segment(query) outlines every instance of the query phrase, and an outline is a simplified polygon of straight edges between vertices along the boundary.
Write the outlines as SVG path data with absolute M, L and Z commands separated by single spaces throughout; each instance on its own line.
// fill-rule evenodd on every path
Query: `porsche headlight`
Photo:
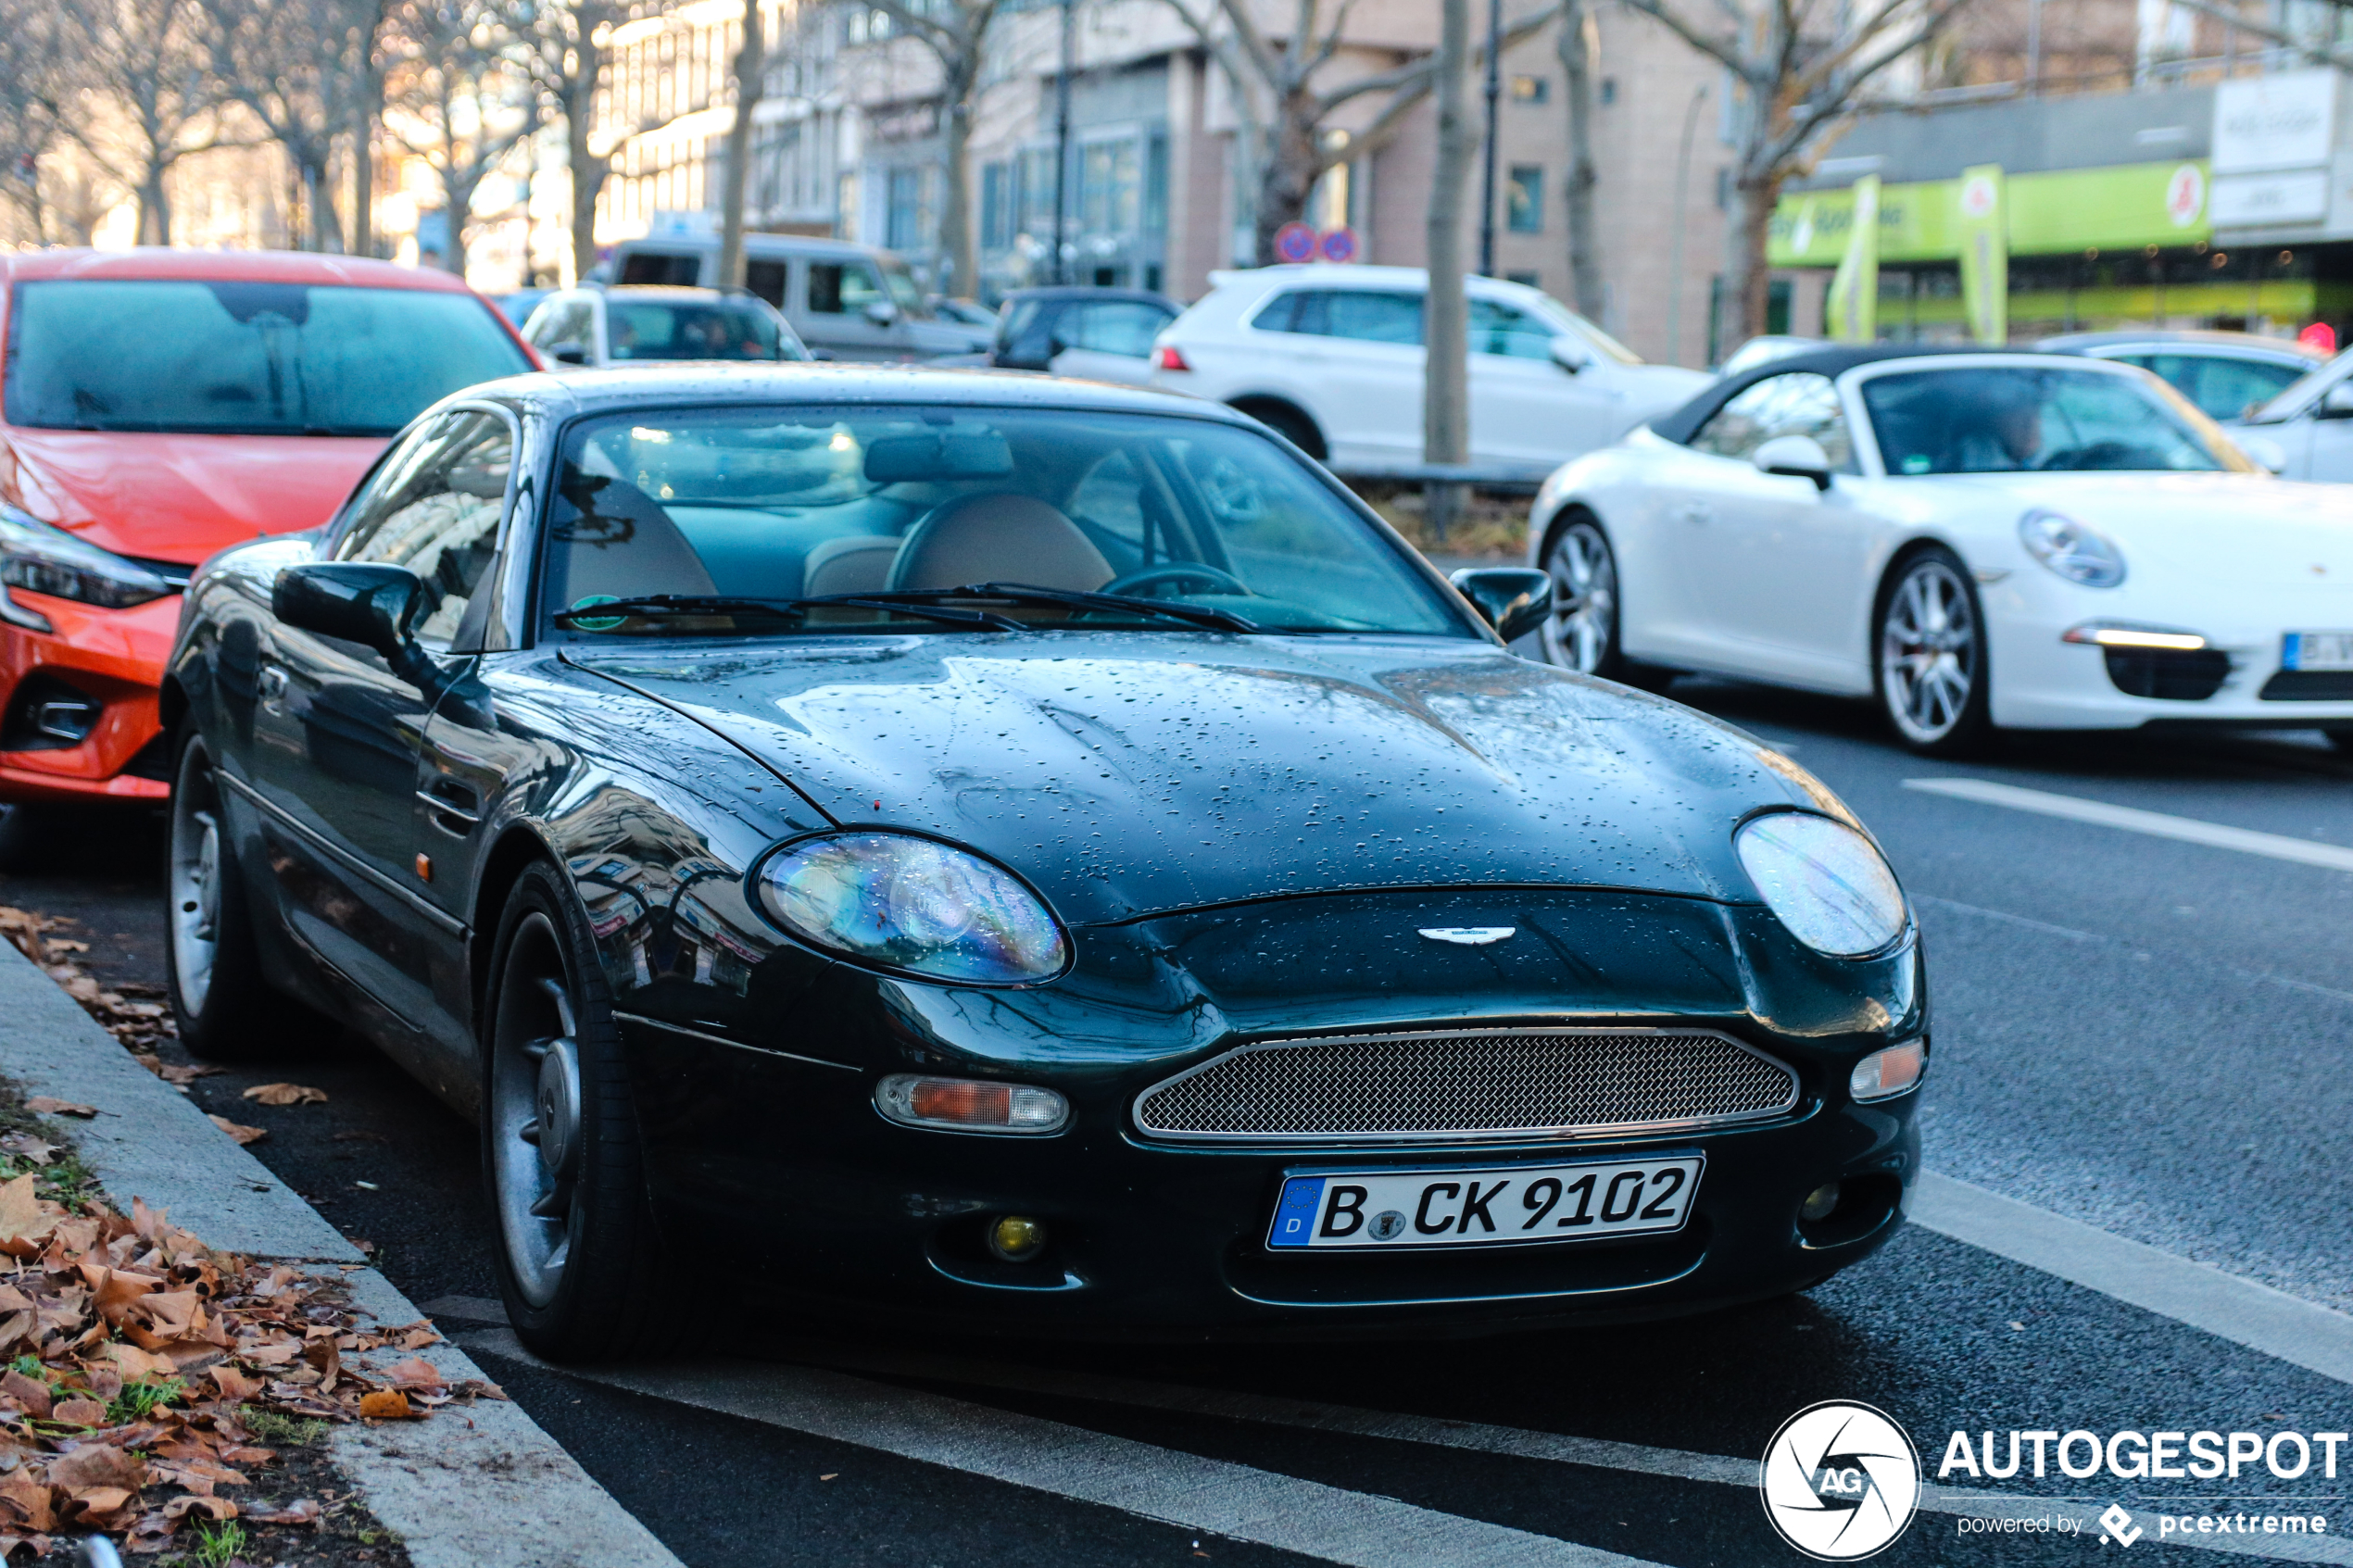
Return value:
M 1806 812 L 1787 811 L 1754 818 L 1736 834 L 1736 850 L 1763 899 L 1791 933 L 1812 948 L 1831 956 L 1861 957 L 1882 949 L 1903 934 L 1907 917 L 1904 897 L 1893 873 L 1869 840 L 1839 822 Z
M 84 542 L 66 531 L 38 521 L 13 508 L 0 507 L 0 584 L 111 608 L 127 608 L 159 598 L 174 591 L 171 583 L 147 568 Z M 27 607 L 17 606 L 19 615 L 42 619 Z
M 1016 984 L 1051 978 L 1066 966 L 1069 944 L 1056 919 L 1038 897 L 1008 872 L 969 852 L 912 834 L 863 831 L 800 840 L 773 854 L 757 872 L 758 894 L 770 916 L 798 937 L 853 960 L 950 982 L 986 985 Z
M 2088 587 L 2111 588 L 2123 583 L 2126 573 L 2125 560 L 2119 547 L 2097 531 L 2063 514 L 2043 509 L 2029 510 L 2018 523 L 2022 545 L 2043 566 L 2068 581 Z

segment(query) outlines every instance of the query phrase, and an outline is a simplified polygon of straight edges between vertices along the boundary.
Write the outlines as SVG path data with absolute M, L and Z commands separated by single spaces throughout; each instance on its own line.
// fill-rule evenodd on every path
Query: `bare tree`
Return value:
M 753 116 L 763 94 L 766 70 L 761 0 L 745 0 L 741 36 L 732 67 L 733 113 L 726 143 L 722 199 L 722 240 L 718 279 L 723 287 L 742 287 L 747 280 L 744 238 L 745 207 L 752 144 Z
M 1316 182 L 1336 164 L 1365 156 L 1385 144 L 1433 87 L 1439 56 L 1426 55 L 1384 70 L 1332 83 L 1326 69 L 1343 46 L 1353 1 L 1296 0 L 1288 32 L 1271 33 L 1260 25 L 1251 0 L 1167 0 L 1229 80 L 1242 135 L 1244 177 L 1252 194 L 1252 225 L 1256 265 L 1276 262 L 1275 236 L 1284 225 L 1301 218 Z M 1382 99 L 1366 128 L 1345 138 L 1327 134 L 1340 110 L 1367 95 Z M 1548 6 L 1509 23 L 1501 41 L 1505 49 L 1538 32 L 1558 11 Z M 1484 43 L 1467 59 L 1484 61 Z
M 65 114 L 62 125 L 99 168 L 134 194 L 137 242 L 163 246 L 171 244 L 171 221 L 167 176 L 181 158 L 222 145 L 249 144 L 224 139 L 221 112 L 227 98 L 211 68 L 206 17 L 195 0 L 86 0 L 69 13 L 74 24 L 67 78 L 85 112 Z
M 1803 170 L 1851 120 L 1873 78 L 1929 42 L 1969 0 L 1719 0 L 1714 24 L 1687 19 L 1675 0 L 1624 0 L 1629 6 L 1661 22 L 1691 46 L 1724 66 L 1739 91 L 1733 107 L 1737 152 L 1730 181 L 1731 207 L 1724 289 L 1727 332 L 1733 342 L 1764 331 L 1769 282 L 1766 256 L 1769 225 L 1785 181 Z
M 481 186 L 538 126 L 539 96 L 519 58 L 517 17 L 496 0 L 412 0 L 395 14 L 392 31 L 401 52 L 386 72 L 388 107 L 399 110 L 396 133 L 406 148 L 429 163 L 442 188 L 447 236 L 440 256 L 441 268 L 462 277 L 466 271 L 467 238 L 474 199 Z
M 287 154 L 301 203 L 308 207 L 309 247 L 329 252 L 345 248 L 329 176 L 334 142 L 351 125 L 354 82 L 355 7 L 374 8 L 379 0 L 198 0 L 207 18 L 211 69 L 228 95 L 245 107 Z
M 981 81 L 987 39 L 1000 7 L 1000 0 L 869 0 L 873 6 L 891 18 L 896 33 L 918 41 L 936 59 L 940 72 L 939 132 L 943 168 L 943 195 L 937 222 L 936 290 L 943 294 L 973 295 L 977 291 L 978 268 L 966 156 L 974 101 Z
M 1563 69 L 1568 138 L 1568 167 L 1566 182 L 1566 218 L 1573 298 L 1579 311 L 1590 320 L 1600 321 L 1605 304 L 1604 280 L 1595 245 L 1594 192 L 1598 180 L 1592 132 L 1598 32 L 1594 16 L 1585 0 L 1565 0 L 1555 44 Z
M 68 51 L 63 43 L 64 19 L 55 0 L 0 0 L 0 195 L 5 197 L 11 238 L 36 244 L 45 240 L 48 218 L 43 195 L 40 161 L 60 136 L 57 109 Z
M 1478 135 L 1471 124 L 1467 79 L 1469 57 L 1469 0 L 1441 0 L 1440 45 L 1430 63 L 1437 111 L 1436 160 L 1427 218 L 1428 282 L 1425 310 L 1424 461 L 1432 465 L 1462 465 L 1468 461 L 1467 304 L 1464 276 L 1464 206 Z M 1427 487 L 1428 516 L 1434 537 L 1442 542 L 1462 504 L 1463 485 L 1443 481 Z

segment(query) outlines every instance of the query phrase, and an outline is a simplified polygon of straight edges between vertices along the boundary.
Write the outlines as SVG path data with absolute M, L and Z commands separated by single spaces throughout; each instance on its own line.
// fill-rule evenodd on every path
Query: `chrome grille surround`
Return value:
M 1579 1027 L 1433 1031 L 1271 1040 L 1246 1045 L 1145 1089 L 1133 1104 L 1137 1126 L 1147 1136 L 1190 1141 L 1300 1141 L 1393 1144 L 1609 1135 L 1701 1129 L 1766 1120 L 1786 1113 L 1798 1103 L 1799 1078 L 1789 1065 L 1717 1031 L 1642 1027 Z

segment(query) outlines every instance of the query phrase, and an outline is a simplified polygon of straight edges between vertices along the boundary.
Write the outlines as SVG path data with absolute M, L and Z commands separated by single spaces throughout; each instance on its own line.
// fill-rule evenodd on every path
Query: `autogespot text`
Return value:
M 2120 1479 L 2234 1479 L 2259 1464 L 2278 1479 L 2294 1480 L 2318 1469 L 2320 1478 L 2336 1478 L 2341 1447 L 2353 1438 L 2346 1432 L 2322 1432 L 2308 1436 L 2298 1432 L 2118 1431 L 2104 1436 L 2087 1429 L 1983 1432 L 1975 1442 L 1967 1432 L 1953 1431 L 1936 1474 L 1940 1482 L 1957 1476 L 2002 1480 L 2018 1475 L 2028 1463 L 2034 1478 L 2054 1473 L 2078 1480 L 2106 1473 Z

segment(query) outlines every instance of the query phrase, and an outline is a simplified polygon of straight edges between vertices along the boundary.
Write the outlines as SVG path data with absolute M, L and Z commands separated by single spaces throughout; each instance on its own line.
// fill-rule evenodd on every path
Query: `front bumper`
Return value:
M 109 609 L 11 588 L 15 602 L 46 618 L 55 629 L 48 633 L 0 621 L 0 801 L 161 800 L 170 794 L 157 709 L 157 687 L 176 633 L 181 601 L 177 594 L 125 609 Z M 32 733 L 19 710 L 32 696 L 69 692 L 100 705 L 96 722 L 81 741 L 65 745 Z
M 1496 1329 L 1539 1322 L 1604 1322 L 1671 1316 L 1797 1290 L 1870 1253 L 1894 1233 L 1918 1164 L 1917 1091 L 1871 1106 L 1854 1105 L 1843 1087 L 1856 1060 L 1926 1023 L 1916 943 L 1881 960 L 1845 965 L 1798 951 L 1762 910 L 1622 894 L 1411 895 L 1418 921 L 1578 933 L 1576 959 L 1552 942 L 1522 942 L 1514 953 L 1420 944 L 1390 958 L 1380 985 L 1365 983 L 1362 949 L 1316 968 L 1283 950 L 1283 940 L 1394 924 L 1401 895 L 1330 899 L 1151 922 L 1120 935 L 1080 932 L 1080 965 L 1067 980 L 1034 992 L 975 992 L 896 982 L 780 953 L 755 971 L 742 1017 L 768 1024 L 715 1034 L 706 992 L 700 1023 L 655 1022 L 626 999 L 623 1026 L 655 1197 L 674 1245 L 758 1258 L 772 1285 L 822 1313 L 893 1317 L 1012 1335 L 1281 1336 Z M 1637 1023 L 1720 1029 L 1791 1064 L 1801 1081 L 1795 1107 L 1772 1120 L 1693 1133 L 1342 1147 L 1309 1141 L 1214 1146 L 1142 1135 L 1132 1112 L 1139 1093 L 1245 1040 L 1315 1033 L 1457 1028 Z M 1505 1169 L 1697 1152 L 1707 1162 L 1687 1223 L 1672 1235 L 1540 1245 L 1351 1254 L 1277 1252 L 1264 1245 L 1285 1174 L 1297 1173 Z M 871 1100 L 882 1074 L 912 1070 L 1048 1084 L 1071 1098 L 1072 1124 L 1052 1137 L 988 1136 L 916 1129 L 886 1122 Z M 1035 1260 L 1000 1262 L 984 1246 L 988 1225 L 1005 1213 L 1043 1220 L 1053 1239 Z M 1823 1222 L 1800 1220 L 1806 1194 L 1836 1180 L 1849 1198 Z M 1150 976 L 1131 960 L 1150 951 L 1186 959 L 1157 972 L 1172 994 L 1147 1007 Z

